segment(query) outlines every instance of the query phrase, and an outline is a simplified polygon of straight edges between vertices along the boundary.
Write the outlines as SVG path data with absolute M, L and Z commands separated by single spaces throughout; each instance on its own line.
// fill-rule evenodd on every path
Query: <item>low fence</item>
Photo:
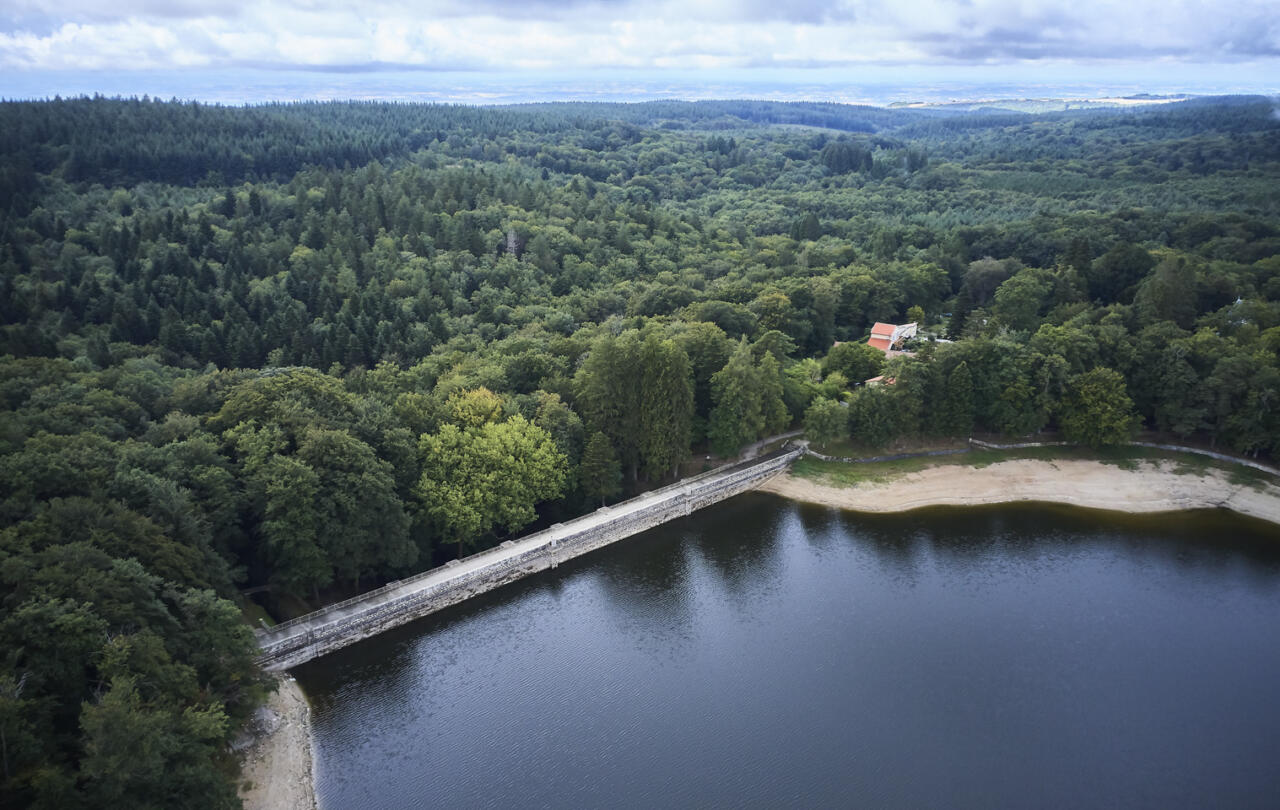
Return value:
M 571 521 L 426 572 L 393 583 L 257 633 L 262 652 L 259 661 L 268 670 L 286 669 L 461 601 L 656 526 L 752 488 L 786 468 L 802 451 L 798 449 L 785 449 L 764 457 L 718 469 L 662 488 Z
M 901 460 L 910 458 L 931 457 L 937 457 L 962 454 L 970 452 L 970 448 L 957 448 L 940 450 L 911 452 L 881 456 L 863 457 L 835 457 L 822 454 L 807 448 L 805 454 L 824 461 L 847 463 L 875 463 Z
M 1258 462 L 1223 453 L 1192 447 L 1177 445 L 1138 441 L 1127 442 L 1124 446 L 1139 447 L 1199 455 L 1220 461 L 1250 468 L 1280 477 L 1280 469 Z M 970 444 L 985 449 L 1003 450 L 1045 447 L 1074 447 L 1081 446 L 1066 442 L 1035 442 L 1004 444 L 985 442 L 970 438 Z
M 805 454 L 823 461 L 846 463 L 872 463 L 894 461 L 912 458 L 938 457 L 970 453 L 974 448 L 994 450 L 1009 450 L 1054 447 L 1081 447 L 1081 445 L 1063 441 L 1010 443 L 1006 444 L 989 442 L 968 438 L 969 447 L 964 448 L 911 452 L 890 455 L 866 457 L 835 457 L 825 455 L 806 447 Z M 1223 453 L 1193 447 L 1138 441 L 1127 442 L 1124 446 L 1139 447 L 1200 455 L 1224 462 L 1247 467 L 1280 477 L 1280 469 L 1258 462 Z

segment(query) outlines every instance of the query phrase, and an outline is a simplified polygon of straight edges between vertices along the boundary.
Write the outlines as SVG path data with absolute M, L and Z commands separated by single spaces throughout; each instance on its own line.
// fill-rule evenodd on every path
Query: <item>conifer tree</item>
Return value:
M 723 369 L 712 376 L 712 393 L 715 404 L 710 417 L 709 435 L 712 449 L 719 455 L 733 455 L 745 444 L 755 440 L 762 432 L 766 423 L 757 371 L 751 350 L 744 338 L 740 342 Z
M 783 386 L 781 366 L 776 357 L 771 353 L 766 353 L 757 367 L 757 390 L 759 394 L 764 422 L 762 430 L 755 438 L 781 432 L 792 422 L 783 397 Z
M 973 393 L 972 376 L 967 362 L 962 361 L 951 370 L 947 377 L 940 412 L 940 431 L 943 435 L 956 437 L 969 435 L 973 426 Z
M 688 454 L 693 413 L 693 394 L 692 375 L 688 355 L 671 340 L 661 340 L 652 333 L 645 341 L 640 351 L 641 393 L 641 450 L 646 477 L 651 479 L 661 477 L 670 469 L 675 476 L 680 461 Z
M 593 501 L 598 498 L 601 506 L 605 505 L 606 499 L 616 495 L 621 491 L 622 479 L 621 467 L 615 452 L 607 437 L 602 433 L 597 432 L 592 435 L 584 450 L 579 472 L 582 492 Z
M 637 478 L 641 460 L 642 415 L 643 411 L 641 376 L 637 371 L 639 364 L 639 333 L 633 329 L 618 336 L 606 335 L 596 341 L 574 379 L 577 406 L 590 429 L 604 433 L 617 452 L 619 460 L 633 481 Z

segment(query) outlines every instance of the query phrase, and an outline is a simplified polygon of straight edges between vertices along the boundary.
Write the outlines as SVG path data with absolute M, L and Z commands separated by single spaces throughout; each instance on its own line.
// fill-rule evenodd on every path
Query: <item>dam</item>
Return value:
M 351 644 L 579 556 L 750 490 L 786 469 L 803 451 L 802 447 L 785 448 L 752 460 L 717 468 L 533 534 L 398 581 L 275 626 L 255 630 L 262 651 L 258 661 L 269 671 L 285 670 Z

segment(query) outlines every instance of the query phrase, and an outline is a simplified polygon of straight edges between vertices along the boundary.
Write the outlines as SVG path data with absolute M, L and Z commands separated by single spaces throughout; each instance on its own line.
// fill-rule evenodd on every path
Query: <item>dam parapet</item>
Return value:
M 270 672 L 288 669 L 345 646 L 432 613 L 680 517 L 753 488 L 786 469 L 803 451 L 799 448 L 785 448 L 771 454 L 703 473 L 524 537 L 379 588 L 278 625 L 256 631 L 262 652 L 259 661 Z

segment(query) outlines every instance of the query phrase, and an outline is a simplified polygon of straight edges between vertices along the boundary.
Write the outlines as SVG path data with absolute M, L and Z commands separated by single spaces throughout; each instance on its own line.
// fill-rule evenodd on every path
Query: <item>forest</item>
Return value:
M 728 457 L 752 441 L 798 426 L 815 442 L 866 450 L 983 434 L 1024 437 L 1049 431 L 1096 448 L 1146 431 L 1253 457 L 1280 457 L 1280 117 L 1266 97 L 1224 97 L 1134 108 L 1027 115 L 764 102 L 526 105 L 496 108 L 378 103 L 305 103 L 237 107 L 102 97 L 0 103 L 0 697 L 1 807 L 237 807 L 237 761 L 229 745 L 267 693 L 251 629 L 498 543 L 531 525 L 565 519 Z M 866 344 L 873 323 L 919 323 L 919 334 L 892 357 Z

